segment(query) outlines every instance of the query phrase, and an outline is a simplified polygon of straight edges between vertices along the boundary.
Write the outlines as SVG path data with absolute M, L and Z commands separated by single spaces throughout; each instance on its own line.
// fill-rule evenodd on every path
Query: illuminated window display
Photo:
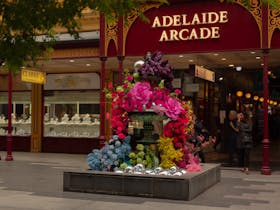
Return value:
M 100 128 L 99 113 L 99 91 L 47 91 L 45 98 L 44 131 L 44 137 L 83 137 L 87 138 L 98 137 Z
M 31 134 L 31 93 L 29 92 L 13 92 L 12 117 L 12 135 L 17 136 L 30 136 Z M 6 92 L 2 93 L 0 93 L 0 135 L 2 136 L 7 135 L 8 119 L 7 121 L 8 106 L 7 101 L 8 101 L 7 97 L 8 97 Z

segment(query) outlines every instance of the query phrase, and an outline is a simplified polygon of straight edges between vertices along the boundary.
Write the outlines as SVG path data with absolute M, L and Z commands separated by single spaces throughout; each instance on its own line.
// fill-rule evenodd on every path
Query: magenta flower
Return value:
M 181 93 L 181 90 L 177 89 L 176 88 L 174 92 L 178 95 L 182 94 Z
M 173 120 L 177 120 L 177 119 L 181 113 L 184 109 L 183 108 L 179 102 L 179 101 L 174 98 L 170 97 L 165 103 L 164 106 L 166 109 L 166 110 L 165 114 L 170 118 Z
M 152 92 L 150 84 L 147 82 L 137 82 L 132 89 L 128 92 L 126 100 L 127 100 L 131 103 L 129 104 L 134 104 L 135 108 L 136 108 L 140 111 L 142 111 L 144 105 L 148 104 L 152 94 Z

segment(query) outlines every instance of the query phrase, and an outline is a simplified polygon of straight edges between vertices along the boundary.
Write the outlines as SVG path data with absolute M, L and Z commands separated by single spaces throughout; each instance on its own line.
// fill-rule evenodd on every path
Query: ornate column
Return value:
M 100 57 L 101 63 L 100 80 L 100 142 L 99 144 L 101 149 L 104 145 L 105 141 L 105 129 L 106 111 L 106 107 L 105 94 L 103 90 L 104 90 L 105 86 L 105 81 L 106 77 L 105 73 L 105 68 L 107 57 Z
M 264 118 L 264 132 L 262 144 L 263 144 L 263 161 L 261 171 L 262 174 L 266 175 L 270 175 L 271 174 L 270 163 L 269 152 L 269 148 L 270 140 L 269 142 L 268 121 L 268 100 L 269 96 L 268 83 L 268 56 L 269 52 L 268 31 L 268 13 L 269 9 L 267 4 L 263 4 L 262 9 L 262 39 L 263 59 L 263 64 L 264 62 L 263 69 L 263 94 L 264 100 L 263 104 Z
M 41 152 L 42 150 L 42 146 L 43 126 L 43 85 L 33 83 L 32 86 L 31 106 L 31 117 L 32 115 L 31 122 L 31 152 Z
M 12 101 L 12 73 L 10 69 L 9 68 L 8 77 L 8 125 L 7 142 L 7 150 L 6 161 L 11 161 L 13 160 L 12 151 L 12 140 L 13 142 L 12 135 Z
M 263 115 L 264 123 L 264 131 L 262 145 L 263 143 L 263 161 L 261 171 L 261 173 L 265 175 L 269 175 L 271 174 L 270 163 L 269 153 L 270 147 L 268 121 L 268 98 L 269 93 L 268 88 L 268 57 L 269 51 L 270 50 L 267 49 L 263 50 L 263 64 L 264 62 L 263 71 L 263 99 L 264 97 L 263 107 L 264 117 Z
M 123 64 L 124 56 L 118 56 L 119 63 L 119 67 L 118 80 L 118 84 L 121 85 L 122 85 L 123 81 L 124 77 L 123 79 L 124 73 Z

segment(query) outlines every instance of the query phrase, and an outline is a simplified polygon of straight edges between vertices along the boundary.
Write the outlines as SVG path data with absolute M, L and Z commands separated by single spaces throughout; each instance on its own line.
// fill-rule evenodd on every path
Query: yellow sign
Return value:
M 200 66 L 195 65 L 195 76 L 209 81 L 214 82 L 215 82 L 215 72 L 209 70 Z
M 46 82 L 46 73 L 44 72 L 32 70 L 27 69 L 23 69 L 21 72 L 21 80 L 27 82 L 42 84 L 45 84 Z

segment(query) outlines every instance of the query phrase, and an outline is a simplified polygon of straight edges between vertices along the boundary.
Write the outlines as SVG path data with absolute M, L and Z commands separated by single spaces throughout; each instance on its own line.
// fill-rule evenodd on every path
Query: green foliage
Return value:
M 129 155 L 130 160 L 129 160 L 131 165 L 134 166 L 139 163 L 144 165 L 143 166 L 147 169 L 149 169 L 157 167 L 159 164 L 159 160 L 156 155 L 155 151 L 152 150 L 148 147 L 150 146 L 145 146 L 142 144 L 137 144 L 135 152 L 131 152 Z
M 82 12 L 84 8 L 90 8 L 104 13 L 108 20 L 116 19 L 122 16 L 127 17 L 125 16 L 135 8 L 139 8 L 140 4 L 148 1 L 144 0 L 63 0 L 65 1 L 57 0 L 0 0 L 0 61 L 6 63 L 5 67 L 13 70 L 13 72 L 19 71 L 21 66 L 25 65 L 27 61 L 34 61 L 30 65 L 35 65 L 37 57 L 43 56 L 44 51 L 51 52 L 56 39 L 56 34 L 55 27 L 59 26 L 67 29 L 68 32 L 76 38 L 78 38 L 79 24 L 79 20 L 82 16 Z M 35 38 L 42 34 L 45 35 L 39 43 Z M 155 0 L 151 2 L 166 2 L 166 0 Z
M 57 0 L 0 0 L 0 61 L 5 63 L 7 68 L 12 69 L 14 72 L 19 70 L 21 66 L 25 65 L 27 61 L 33 61 L 32 65 L 35 65 L 35 62 L 38 57 L 43 56 L 43 51 L 51 52 L 56 39 L 56 31 L 53 29 L 57 26 L 66 28 L 68 32 L 76 38 L 78 38 L 79 24 L 79 20 L 82 16 L 82 12 L 84 8 L 90 8 L 105 14 L 107 20 L 114 20 L 120 17 L 127 17 L 130 12 L 134 10 L 138 10 L 143 20 L 147 20 L 144 15 L 139 9 L 141 4 L 148 2 L 155 3 L 168 3 L 168 0 L 63 0 L 65 1 Z M 268 3 L 273 9 L 280 9 L 280 2 L 277 0 L 261 0 L 265 3 Z M 35 38 L 42 34 L 45 35 L 39 43 Z M 251 0 L 244 0 L 248 4 Z M 233 0 L 227 0 L 227 2 L 233 2 Z

